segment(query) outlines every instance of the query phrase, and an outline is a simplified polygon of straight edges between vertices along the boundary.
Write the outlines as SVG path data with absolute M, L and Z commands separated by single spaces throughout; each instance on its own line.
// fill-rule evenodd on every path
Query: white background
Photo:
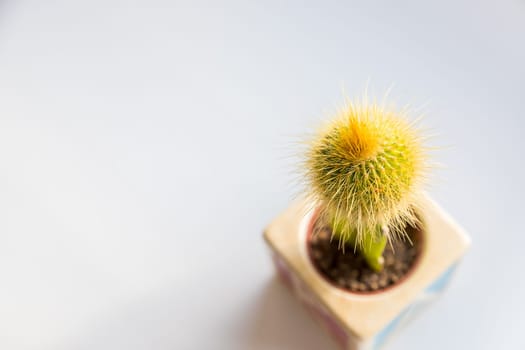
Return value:
M 396 340 L 389 349 L 524 349 L 525 305 L 523 203 L 524 197 L 525 1 L 408 1 L 330 2 L 238 1 L 225 3 L 94 0 L 90 1 L 0 1 L 0 350 L 42 349 L 332 349 L 334 345 L 276 280 L 261 238 L 262 228 L 287 206 L 296 191 L 293 175 L 297 140 L 341 104 L 343 87 L 349 96 L 359 96 L 367 85 L 380 96 L 394 83 L 391 97 L 400 105 L 424 106 L 425 124 L 435 134 L 433 158 L 446 166 L 436 171 L 429 192 L 467 229 L 474 243 L 447 294 Z

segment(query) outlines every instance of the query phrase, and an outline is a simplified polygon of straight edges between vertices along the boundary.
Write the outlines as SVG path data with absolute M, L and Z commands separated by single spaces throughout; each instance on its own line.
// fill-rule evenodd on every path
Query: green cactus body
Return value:
M 380 270 L 382 265 L 382 253 L 389 239 L 403 236 L 406 223 L 415 225 L 417 221 L 413 210 L 424 167 L 424 159 L 419 137 L 411 124 L 405 119 L 403 114 L 385 110 L 377 105 L 359 105 L 349 104 L 339 113 L 338 117 L 324 128 L 312 143 L 309 149 L 306 162 L 307 176 L 311 191 L 311 195 L 321 208 L 321 214 L 331 226 L 334 234 L 341 242 L 353 245 L 365 258 L 372 269 Z

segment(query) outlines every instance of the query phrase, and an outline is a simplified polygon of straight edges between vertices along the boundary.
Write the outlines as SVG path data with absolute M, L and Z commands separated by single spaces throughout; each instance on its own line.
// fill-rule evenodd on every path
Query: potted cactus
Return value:
M 319 321 L 327 328 L 344 349 L 379 349 L 414 314 L 442 291 L 469 244 L 467 235 L 421 188 L 428 168 L 426 155 L 421 136 L 414 123 L 409 121 L 405 113 L 364 101 L 360 103 L 347 102 L 335 118 L 322 127 L 311 141 L 305 155 L 303 165 L 306 193 L 268 226 L 264 235 L 273 255 L 279 275 Z

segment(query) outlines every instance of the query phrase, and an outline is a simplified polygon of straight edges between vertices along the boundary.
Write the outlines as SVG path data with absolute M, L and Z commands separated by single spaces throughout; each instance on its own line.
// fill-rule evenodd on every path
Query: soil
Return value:
M 331 239 L 332 231 L 330 227 L 317 221 L 314 224 L 313 230 L 308 243 L 311 260 L 318 271 L 329 281 L 339 287 L 353 292 L 364 293 L 377 292 L 396 285 L 405 278 L 415 264 L 420 254 L 422 246 L 421 231 L 408 225 L 405 230 L 410 239 L 396 240 L 387 246 L 383 255 L 384 259 L 384 266 L 382 272 L 376 272 L 369 267 L 364 259 L 358 253 L 354 253 L 354 246 L 345 246 L 344 250 L 339 247 L 337 238 Z

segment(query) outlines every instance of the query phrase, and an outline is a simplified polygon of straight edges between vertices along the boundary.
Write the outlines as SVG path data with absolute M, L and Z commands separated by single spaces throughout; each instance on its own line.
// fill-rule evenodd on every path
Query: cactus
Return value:
M 404 238 L 406 224 L 417 225 L 417 218 L 415 212 L 416 199 L 425 170 L 425 157 L 420 138 L 414 124 L 406 119 L 405 112 L 386 109 L 378 104 L 364 101 L 360 103 L 347 102 L 338 115 L 321 130 L 310 144 L 305 161 L 306 177 L 312 200 L 321 208 L 320 217 L 331 225 L 334 237 L 338 238 L 340 247 L 350 244 L 361 253 L 371 268 L 377 271 L 382 269 L 383 261 L 382 254 L 389 239 Z

